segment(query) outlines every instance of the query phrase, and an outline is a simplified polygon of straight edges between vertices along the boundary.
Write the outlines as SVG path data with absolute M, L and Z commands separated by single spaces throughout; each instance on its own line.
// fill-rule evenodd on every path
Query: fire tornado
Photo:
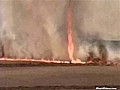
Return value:
M 74 47 L 72 39 L 72 18 L 71 5 L 71 0 L 69 2 L 68 12 L 67 10 L 67 20 L 68 34 L 68 52 L 70 60 L 74 60 L 73 56 L 74 48 Z

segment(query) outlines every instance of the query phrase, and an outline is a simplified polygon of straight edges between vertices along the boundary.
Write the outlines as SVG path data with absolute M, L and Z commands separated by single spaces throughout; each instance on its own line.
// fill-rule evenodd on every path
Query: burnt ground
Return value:
M 42 65 L 40 66 L 33 67 L 33 66 L 28 67 L 18 66 L 20 67 L 12 66 L 6 66 L 8 67 L 2 66 L 0 68 L 0 90 L 77 90 L 75 89 L 80 90 L 84 89 L 95 90 L 96 87 L 113 87 L 119 89 L 120 89 L 120 67 L 118 66 L 91 66 L 93 65 L 87 66 L 88 65 L 82 66 L 68 66 L 70 65 L 64 66 L 61 65 L 47 66 Z

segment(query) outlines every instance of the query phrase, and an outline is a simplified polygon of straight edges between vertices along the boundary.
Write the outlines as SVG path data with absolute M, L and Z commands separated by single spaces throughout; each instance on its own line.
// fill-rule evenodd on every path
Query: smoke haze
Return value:
M 67 11 L 69 3 L 69 0 L 0 0 L 0 57 L 21 58 L 27 58 L 42 59 L 40 58 L 53 59 L 51 58 L 66 60 L 64 59 L 69 59 L 67 48 L 68 43 L 67 34 Z M 120 58 L 120 0 L 72 0 L 71 4 L 72 12 L 72 23 L 73 41 L 75 50 L 74 51 L 74 58 L 79 58 L 83 61 L 86 61 L 89 56 L 93 53 L 93 58 L 99 58 L 111 60 L 117 59 L 118 61 Z

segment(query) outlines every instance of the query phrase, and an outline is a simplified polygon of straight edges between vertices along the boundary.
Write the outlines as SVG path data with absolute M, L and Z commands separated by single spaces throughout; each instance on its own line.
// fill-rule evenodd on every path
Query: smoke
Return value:
M 43 58 L 48 59 L 54 58 L 59 59 L 68 59 L 67 46 L 67 33 L 66 28 L 67 30 L 66 21 L 66 12 L 68 1 L 69 0 L 54 1 L 56 0 L 35 0 L 37 1 L 31 0 L 6 0 L 7 1 L 1 0 L 1 10 L 0 10 L 2 14 L 2 27 L 0 31 L 2 42 L 3 43 L 5 56 L 4 57 L 23 58 L 34 58 L 39 59 Z
M 51 59 L 53 58 L 58 59 L 69 59 L 68 54 L 67 47 L 68 43 L 67 34 L 67 17 L 66 19 L 69 2 L 69 0 L 0 0 L 0 57 L 23 58 L 27 58 L 42 59 L 40 58 Z M 120 32 L 119 34 L 120 27 L 119 22 L 120 24 L 120 15 L 119 17 L 120 10 L 120 6 L 119 8 L 120 1 L 118 0 L 107 0 L 103 1 L 95 0 L 97 1 L 91 0 L 72 0 L 71 4 L 72 12 L 72 26 L 74 49 L 74 58 L 79 58 L 83 61 L 87 61 L 87 60 L 92 58 L 94 60 L 99 59 L 112 61 L 117 59 L 118 60 L 120 59 L 119 54 L 120 56 Z
M 119 12 L 120 14 L 120 9 L 119 4 L 120 6 L 120 1 L 118 0 L 104 0 L 106 1 L 94 0 L 74 0 L 72 1 L 73 21 L 73 36 L 74 40 L 75 52 L 74 57 L 80 58 L 82 61 L 86 61 L 89 59 L 95 60 L 97 59 L 101 60 L 102 59 L 103 61 L 107 59 L 108 60 L 112 60 L 112 62 L 115 58 L 120 59 L 119 54 L 120 56 L 120 29 L 119 22 L 120 24 L 120 19 Z M 116 44 L 117 42 L 117 49 L 115 49 Z

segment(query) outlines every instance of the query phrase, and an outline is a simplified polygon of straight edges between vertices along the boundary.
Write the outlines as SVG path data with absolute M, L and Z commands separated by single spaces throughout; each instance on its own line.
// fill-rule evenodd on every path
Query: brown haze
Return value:
M 46 58 L 53 59 L 51 58 L 60 59 L 69 59 L 67 48 L 68 43 L 67 34 L 67 11 L 69 4 L 69 0 L 0 0 L 0 57 L 21 58 L 32 58 L 37 59 Z M 116 59 L 116 60 L 120 59 L 120 0 L 72 0 L 71 2 L 72 14 L 72 23 L 73 41 L 75 49 L 74 50 L 74 58 L 79 58 L 84 61 L 90 56 L 92 51 L 94 58 L 98 57 L 110 60 Z

